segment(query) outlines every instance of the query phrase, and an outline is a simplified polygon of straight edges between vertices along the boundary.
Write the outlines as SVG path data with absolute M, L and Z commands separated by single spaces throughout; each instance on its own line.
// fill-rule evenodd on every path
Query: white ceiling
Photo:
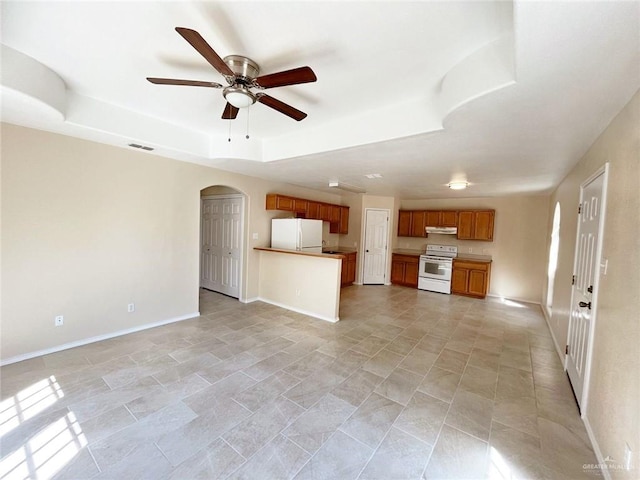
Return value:
M 370 194 L 420 198 L 547 193 L 554 188 L 640 86 L 640 2 L 517 2 L 501 1 L 443 2 L 329 2 L 309 1 L 287 2 L 184 2 L 2 1 L 2 120 L 120 146 L 133 142 L 153 146 L 157 154 L 256 176 L 275 179 L 325 191 L 330 180 L 362 187 Z M 196 29 L 221 57 L 231 54 L 247 55 L 260 65 L 262 75 L 309 64 L 316 73 L 318 82 L 270 89 L 269 94 L 309 114 L 299 123 L 259 103 L 231 122 L 219 119 L 225 103 L 219 89 L 152 85 L 144 79 L 150 76 L 223 82 L 223 78 L 173 29 L 178 26 Z M 451 192 L 445 184 L 458 178 L 472 183 L 465 192 Z M 383 179 L 366 179 L 369 173 L 380 173 Z

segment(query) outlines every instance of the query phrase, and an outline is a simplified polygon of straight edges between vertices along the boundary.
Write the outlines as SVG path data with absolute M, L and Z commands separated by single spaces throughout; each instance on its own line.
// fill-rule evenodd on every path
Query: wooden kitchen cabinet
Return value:
M 323 220 L 324 221 L 330 221 L 331 217 L 331 205 L 327 204 L 320 204 L 320 212 L 319 219 Z
M 456 227 L 458 223 L 458 212 L 450 210 L 440 211 L 440 227 Z
M 278 210 L 294 212 L 296 217 L 310 219 L 318 219 L 324 221 L 330 222 L 330 233 L 348 234 L 349 216 L 349 207 L 308 200 L 306 199 L 272 193 L 266 195 L 266 210 Z
M 275 194 L 268 194 L 266 197 L 266 210 L 275 210 L 294 211 L 294 199 L 291 197 Z
M 491 266 L 491 262 L 478 261 L 463 259 L 453 259 L 451 292 L 456 294 L 480 298 L 485 298 L 489 289 Z
M 344 287 L 352 285 L 355 282 L 356 276 L 357 252 L 351 252 L 349 253 L 344 253 L 345 257 L 342 261 L 341 282 L 341 287 Z
M 458 226 L 458 211 L 454 210 L 430 210 L 418 211 L 400 210 L 398 217 L 398 236 L 411 237 L 426 237 L 425 227 L 454 227 Z
M 320 219 L 320 203 L 318 202 L 309 201 L 307 205 L 307 209 L 306 213 L 305 218 L 310 219 Z
M 305 213 L 306 214 L 308 206 L 308 201 L 303 199 L 298 198 L 294 198 L 293 201 L 293 207 L 295 212 Z
M 412 211 L 411 214 L 411 237 L 426 237 L 425 227 L 426 217 L 425 212 L 421 211 Z
M 391 283 L 417 288 L 418 284 L 419 256 L 396 254 L 392 254 Z
M 349 207 L 341 206 L 339 209 L 339 221 L 330 223 L 330 233 L 348 234 L 349 218 Z
M 406 237 L 411 236 L 411 211 L 404 211 L 400 210 L 398 218 L 398 236 L 402 236 Z
M 330 205 L 330 223 L 340 223 L 341 208 L 340 206 L 334 205 Z
M 425 214 L 425 226 L 435 227 L 439 227 L 441 222 L 441 211 L 426 211 Z
M 457 238 L 465 240 L 474 240 L 493 241 L 494 222 L 495 210 L 471 210 L 469 211 L 458 211 L 458 227 Z
M 398 236 L 413 237 L 426 237 L 425 228 L 425 223 L 426 219 L 425 215 L 425 211 L 403 211 L 399 211 L 398 224 Z

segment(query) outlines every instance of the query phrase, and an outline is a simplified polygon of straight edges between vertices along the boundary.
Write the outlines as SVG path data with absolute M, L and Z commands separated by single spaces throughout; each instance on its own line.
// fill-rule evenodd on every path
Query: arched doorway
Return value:
M 246 195 L 231 186 L 215 185 L 201 190 L 200 257 L 200 288 L 223 294 L 230 297 L 242 300 L 243 269 L 245 244 L 244 234 Z

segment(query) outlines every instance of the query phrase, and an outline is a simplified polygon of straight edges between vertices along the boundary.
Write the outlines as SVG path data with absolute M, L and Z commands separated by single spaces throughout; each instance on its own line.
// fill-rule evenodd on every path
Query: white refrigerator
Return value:
M 271 240 L 271 247 L 290 250 L 296 250 L 305 252 L 318 253 L 322 253 L 322 221 L 318 220 L 289 218 L 285 219 L 272 219 Z

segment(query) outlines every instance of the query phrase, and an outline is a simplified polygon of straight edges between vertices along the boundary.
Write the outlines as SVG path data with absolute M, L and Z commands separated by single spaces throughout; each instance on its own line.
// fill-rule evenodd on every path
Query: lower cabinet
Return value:
M 357 251 L 356 252 L 342 254 L 346 257 L 342 260 L 341 283 L 341 287 L 351 286 L 355 282 L 356 276 Z
M 413 287 L 417 288 L 418 284 L 419 256 L 406 255 L 400 254 L 392 254 L 391 283 Z
M 490 279 L 491 263 L 471 260 L 460 260 L 454 259 L 452 273 L 452 283 L 451 287 L 452 293 L 480 298 L 486 297 L 489 287 Z

